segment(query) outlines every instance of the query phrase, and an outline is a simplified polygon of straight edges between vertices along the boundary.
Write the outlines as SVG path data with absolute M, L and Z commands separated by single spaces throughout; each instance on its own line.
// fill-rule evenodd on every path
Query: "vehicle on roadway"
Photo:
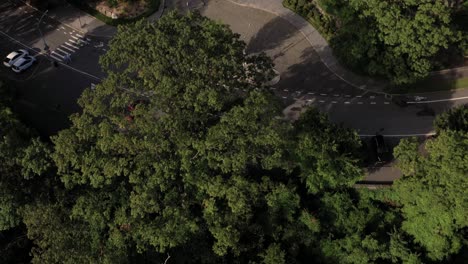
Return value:
M 29 55 L 29 53 L 28 51 L 23 49 L 19 49 L 19 50 L 11 52 L 11 53 L 7 55 L 3 62 L 3 64 L 7 67 L 11 67 L 16 61 L 25 56 Z
M 31 66 L 36 62 L 36 58 L 33 57 L 29 55 L 27 55 L 23 57 L 16 60 L 11 68 L 14 72 L 19 73 L 27 69 Z
M 372 138 L 372 141 L 373 145 L 376 155 L 378 162 L 384 162 L 388 161 L 389 150 L 384 139 L 383 135 L 378 134 Z

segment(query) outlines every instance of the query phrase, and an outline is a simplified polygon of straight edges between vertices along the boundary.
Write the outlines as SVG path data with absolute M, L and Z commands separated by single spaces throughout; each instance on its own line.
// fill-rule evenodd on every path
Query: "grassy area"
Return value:
M 452 90 L 459 89 L 468 88 L 468 77 L 463 78 L 454 80 L 447 80 L 431 77 L 433 78 L 428 78 L 410 85 L 401 86 L 392 88 L 390 92 L 399 94 L 403 93 L 418 93 L 431 92 Z
M 156 12 L 159 8 L 160 0 L 149 0 L 150 3 L 149 8 L 146 12 L 136 17 L 129 19 L 121 18 L 113 19 L 90 7 L 85 1 L 81 0 L 66 0 L 71 4 L 85 12 L 91 15 L 105 23 L 109 25 L 115 26 L 123 24 L 131 23 L 141 19 L 147 17 Z

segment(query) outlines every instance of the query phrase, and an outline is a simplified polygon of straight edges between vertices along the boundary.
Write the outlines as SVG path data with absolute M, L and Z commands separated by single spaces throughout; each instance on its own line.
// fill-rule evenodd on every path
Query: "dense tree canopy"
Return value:
M 410 83 L 427 76 L 429 72 L 441 66 L 450 49 L 456 52 L 461 59 L 463 55 L 464 40 L 460 27 L 452 21 L 458 5 L 448 4 L 444 1 L 423 0 L 419 1 L 409 0 L 365 0 L 322 0 L 314 1 L 292 0 L 284 0 L 285 4 L 312 20 L 330 36 L 330 43 L 339 59 L 354 70 L 368 74 L 386 77 L 396 84 Z
M 325 115 L 311 108 L 292 124 L 281 117 L 281 104 L 263 84 L 272 77 L 272 61 L 263 54 L 251 56 L 244 53 L 245 44 L 225 26 L 193 13 L 183 16 L 170 13 L 154 24 L 143 22 L 120 27 L 107 54 L 100 60 L 109 76 L 94 89 L 86 89 L 78 101 L 84 111 L 71 116 L 72 125 L 51 138 L 51 142 L 42 142 L 18 120 L 9 108 L 2 106 L 0 156 L 2 177 L 0 181 L 0 237 L 9 238 L 0 242 L 1 262 L 20 262 L 14 255 L 17 238 L 27 236 L 34 245 L 31 251 L 32 263 L 165 263 L 248 263 L 417 263 L 448 259 L 465 245 L 466 219 L 466 187 L 466 135 L 459 131 L 445 131 L 428 145 L 429 156 L 424 157 L 415 152 L 413 141 L 404 141 L 396 152 L 405 175 L 393 188 L 373 191 L 353 188 L 363 175 L 359 158 L 360 141 L 355 131 L 330 123 Z M 433 202 L 437 215 L 431 214 Z
M 402 229 L 414 237 L 415 241 L 424 246 L 431 260 L 441 260 L 467 246 L 467 238 L 468 217 L 466 213 L 468 209 L 468 181 L 467 177 L 468 167 L 468 120 L 466 116 L 466 105 L 441 114 L 434 122 L 439 133 L 437 138 L 428 140 L 425 146 L 426 154 L 418 153 L 418 142 L 414 139 L 404 139 L 395 150 L 395 155 L 404 174 L 403 178 L 397 181 L 395 187 L 396 199 L 402 206 L 401 210 L 404 218 Z

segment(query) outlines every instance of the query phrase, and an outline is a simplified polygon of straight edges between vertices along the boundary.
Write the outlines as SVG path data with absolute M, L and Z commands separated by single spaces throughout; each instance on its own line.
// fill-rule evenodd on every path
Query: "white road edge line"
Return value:
M 389 137 L 407 137 L 424 136 L 432 136 L 437 134 L 434 132 L 428 132 L 430 133 L 420 134 L 381 134 L 382 136 Z M 375 135 L 374 133 L 373 135 L 367 134 L 357 134 L 361 137 L 374 137 Z
M 439 102 L 452 101 L 468 99 L 468 96 L 464 96 L 466 97 L 451 98 L 447 99 L 433 100 L 426 101 L 422 101 L 406 102 L 409 104 L 414 104 L 431 103 Z

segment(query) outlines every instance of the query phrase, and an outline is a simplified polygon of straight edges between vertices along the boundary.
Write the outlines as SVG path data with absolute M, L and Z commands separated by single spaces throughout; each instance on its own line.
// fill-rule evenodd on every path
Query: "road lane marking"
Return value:
M 55 49 L 65 54 L 71 54 L 69 52 L 61 49 L 61 47 L 58 47 Z
M 351 104 L 349 103 L 351 102 L 348 101 L 344 102 L 344 104 Z
M 410 102 L 406 102 L 409 104 L 415 104 L 428 103 L 443 102 L 448 101 L 452 101 L 468 99 L 468 96 L 463 97 L 454 98 L 444 99 L 434 100 L 424 101 L 420 101 Z
M 437 134 L 434 132 L 429 132 L 429 133 L 422 134 L 424 133 L 418 134 L 381 134 L 382 136 L 387 137 L 407 137 L 424 136 L 432 136 Z M 359 134 L 360 137 L 373 137 L 376 135 L 374 134 Z
M 323 103 L 326 101 L 321 100 L 318 102 Z
M 335 104 L 337 103 L 337 101 L 333 101 L 330 103 Z
M 65 59 L 63 58 L 66 57 L 60 54 L 54 50 L 55 51 L 52 51 L 51 55 L 59 56 L 61 59 Z
M 308 94 L 313 95 L 316 93 L 310 92 L 308 92 Z
M 384 102 L 384 104 L 391 104 L 388 102 Z
M 285 92 L 286 92 L 290 91 L 287 89 L 282 90 Z
M 75 35 L 81 38 L 84 38 L 84 36 L 80 34 L 76 33 L 75 34 Z
M 79 50 L 79 47 L 73 45 L 73 44 L 66 42 L 64 44 L 73 48 L 77 50 Z
M 63 61 L 62 59 L 57 57 L 57 56 L 54 55 L 56 54 L 52 54 L 49 56 L 56 60 L 60 62 L 64 62 Z
M 63 48 L 73 53 L 75 52 L 75 50 L 70 48 L 65 45 L 61 45 L 60 48 Z
M 337 97 L 341 96 L 339 94 L 334 94 L 333 96 Z
M 376 103 L 377 102 L 372 102 L 369 104 L 375 105 Z
M 363 104 L 363 102 L 359 102 L 356 104 Z
M 363 95 L 359 95 L 355 97 L 360 98 L 363 97 L 361 96 Z

